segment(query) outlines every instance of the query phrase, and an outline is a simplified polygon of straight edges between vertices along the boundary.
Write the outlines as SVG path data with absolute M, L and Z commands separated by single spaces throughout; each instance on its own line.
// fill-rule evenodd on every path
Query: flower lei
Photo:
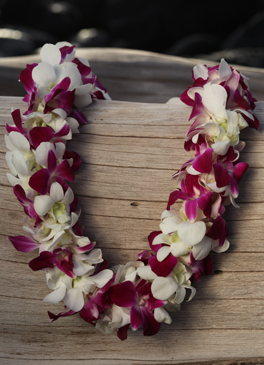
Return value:
M 211 250 L 219 253 L 227 250 L 229 246 L 227 225 L 222 215 L 230 202 L 237 207 L 238 185 L 249 165 L 239 161 L 239 155 L 246 143 L 239 141 L 240 130 L 248 126 L 258 130 L 261 106 L 251 95 L 246 78 L 222 60 L 219 66 L 209 67 L 198 65 L 193 68 L 193 83 L 181 96 L 181 100 L 192 108 L 190 118 L 193 122 L 186 135 L 184 147 L 186 151 L 195 150 L 195 156 L 183 164 L 179 171 L 174 174 L 178 188 L 170 194 L 166 210 L 161 215 L 160 231 L 154 231 L 149 236 L 150 249 L 140 253 L 137 260 L 108 269 L 100 249 L 94 249 L 95 244 L 83 235 L 84 229 L 78 223 L 77 200 L 66 181 L 74 181 L 74 174 L 80 166 L 80 158 L 77 153 L 66 150 L 66 141 L 71 139 L 73 133 L 78 133 L 79 124 L 86 124 L 87 120 L 80 110 L 90 104 L 93 99 L 110 99 L 107 91 L 92 72 L 87 60 L 75 56 L 75 47 L 67 42 L 60 42 L 55 45 L 47 44 L 40 50 L 41 63 L 28 65 L 19 75 L 27 93 L 23 100 L 29 105 L 27 110 L 23 115 L 18 108 L 11 113 L 15 125 L 5 125 L 8 133 L 5 137 L 7 149 L 6 160 L 11 172 L 7 176 L 15 195 L 34 225 L 25 222 L 24 230 L 29 236 L 8 237 L 17 250 L 27 252 L 37 249 L 40 254 L 28 263 L 32 270 L 41 270 L 45 273 L 48 287 L 53 290 L 43 300 L 53 304 L 63 301 L 66 308 L 59 314 L 48 313 L 52 321 L 79 312 L 82 318 L 104 333 L 116 332 L 121 341 L 126 339 L 129 326 L 135 331 L 143 324 L 143 335 L 155 335 L 159 330 L 162 322 L 170 324 L 172 320 L 168 312 L 178 308 L 187 295 L 189 302 L 197 292 L 191 284 L 201 276 L 213 273 L 212 262 L 209 254 Z M 177 200 L 183 201 L 177 211 L 173 206 Z

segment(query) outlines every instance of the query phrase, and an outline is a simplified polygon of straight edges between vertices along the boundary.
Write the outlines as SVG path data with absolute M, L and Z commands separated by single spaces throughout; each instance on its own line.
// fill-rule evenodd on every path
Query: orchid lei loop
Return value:
M 181 96 L 181 100 L 192 108 L 190 118 L 193 122 L 185 138 L 185 151 L 195 150 L 195 157 L 187 161 L 174 176 L 177 182 L 177 189 L 170 194 L 166 210 L 161 215 L 160 231 L 154 231 L 149 236 L 150 249 L 140 253 L 137 260 L 108 269 L 100 249 L 94 249 L 95 244 L 83 235 L 84 230 L 78 223 L 77 200 L 66 181 L 74 181 L 74 174 L 80 166 L 80 158 L 77 153 L 66 150 L 66 141 L 71 139 L 73 133 L 78 133 L 79 124 L 86 124 L 87 120 L 80 110 L 90 104 L 93 99 L 110 99 L 107 91 L 92 72 L 88 61 L 75 55 L 75 47 L 67 42 L 60 42 L 55 45 L 47 44 L 40 51 L 42 63 L 29 65 L 21 72 L 20 79 L 28 94 L 23 99 L 29 106 L 23 115 L 18 108 L 11 113 L 15 125 L 5 125 L 8 133 L 5 137 L 7 149 L 6 160 L 11 172 L 7 176 L 16 196 L 27 216 L 35 222 L 33 226 L 26 222 L 23 228 L 29 236 L 8 237 L 17 250 L 24 252 L 38 250 L 38 256 L 29 262 L 31 270 L 41 270 L 45 273 L 48 287 L 53 291 L 45 297 L 43 301 L 53 304 L 63 301 L 66 308 L 58 315 L 48 312 L 52 321 L 79 312 L 82 318 L 103 333 L 116 332 L 121 340 L 127 339 L 127 329 L 137 330 L 142 324 L 144 335 L 155 335 L 159 330 L 162 322 L 170 324 L 172 320 L 168 312 L 178 309 L 186 296 L 191 300 L 196 292 L 191 282 L 212 272 L 212 262 L 209 254 L 211 250 L 219 253 L 227 250 L 229 246 L 227 225 L 222 216 L 226 205 L 231 202 L 236 207 L 235 200 L 238 196 L 238 185 L 249 165 L 239 161 L 239 155 L 245 144 L 239 140 L 240 130 L 248 126 L 258 130 L 261 115 L 261 105 L 251 95 L 246 78 L 222 60 L 219 66 L 209 67 L 198 65 L 193 68 L 193 84 Z M 179 210 L 174 207 L 177 200 L 182 200 Z

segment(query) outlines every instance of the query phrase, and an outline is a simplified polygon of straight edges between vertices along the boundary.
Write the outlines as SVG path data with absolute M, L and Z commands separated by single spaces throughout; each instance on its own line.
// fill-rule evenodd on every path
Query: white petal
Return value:
M 11 173 L 15 176 L 17 175 L 17 171 L 12 162 L 12 159 L 13 153 L 9 151 L 7 151 L 5 157 L 6 161 Z
M 71 204 L 73 202 L 74 198 L 74 194 L 71 188 L 69 186 L 68 188 L 63 199 L 61 200 L 63 204 L 64 203 L 66 205 Z
M 91 84 L 84 84 L 86 85 L 82 85 L 77 88 L 76 87 L 74 104 L 76 108 L 83 108 L 91 104 L 92 100 L 91 95 L 90 95 L 93 89 L 93 85 Z
M 200 260 L 202 260 L 208 255 L 212 248 L 213 243 L 214 245 L 214 240 L 206 236 L 204 236 L 204 238 L 198 244 L 194 245 L 192 250 L 194 258 L 199 261 Z
M 63 158 L 63 156 L 65 152 L 65 144 L 61 142 L 59 142 L 55 144 L 55 152 L 56 158 L 62 160 Z
M 156 256 L 158 261 L 161 262 L 169 255 L 171 250 L 169 246 L 165 246 L 161 247 L 157 253 L 157 255 Z
M 56 75 L 54 70 L 53 66 L 47 63 L 41 63 L 34 67 L 32 73 L 32 77 L 35 83 L 36 83 L 43 87 L 48 87 L 55 82 Z
M 66 292 L 66 288 L 64 284 L 63 283 L 60 287 L 49 294 L 43 299 L 43 302 L 47 302 L 53 304 L 55 304 L 61 301 L 64 297 Z
M 65 118 L 66 120 L 67 114 L 63 109 L 59 108 L 56 108 L 52 110 L 52 113 L 57 115 L 62 119 L 64 120 Z
M 138 274 L 141 278 L 145 280 L 150 281 L 154 280 L 157 276 L 151 269 L 151 268 L 148 264 L 147 266 L 139 267 L 137 270 Z
M 187 246 L 183 241 L 179 241 L 177 242 L 173 242 L 171 245 L 171 251 L 172 255 L 176 257 L 183 256 L 189 253 L 189 246 Z
M 217 246 L 213 248 L 213 251 L 219 253 L 226 252 L 224 251 L 228 250 L 229 246 L 230 246 L 230 242 L 227 240 L 226 239 L 222 247 L 219 246 L 217 241 Z
M 29 152 L 30 150 L 30 146 L 29 142 L 26 137 L 22 135 L 22 134 L 18 132 L 12 131 L 11 133 L 10 131 L 9 137 L 11 142 L 16 148 L 17 149 L 23 152 Z
M 13 153 L 12 160 L 13 165 L 16 170 L 17 170 L 18 174 L 25 177 L 29 175 L 29 173 L 27 165 L 22 154 L 18 151 L 14 151 Z
M 76 276 L 82 276 L 94 270 L 94 267 L 83 261 L 79 260 L 76 256 L 77 255 L 73 255 L 73 259 L 74 267 L 73 271 Z
M 197 65 L 193 68 L 193 74 L 195 79 L 201 78 L 205 80 L 208 78 L 208 68 L 201 64 L 199 64 Z
M 58 83 L 64 79 L 64 78 L 69 77 L 71 81 L 69 88 L 69 90 L 73 90 L 74 88 L 79 87 L 82 83 L 82 79 L 79 71 L 76 65 L 72 63 L 71 63 L 66 62 L 56 67 L 55 66 L 56 78 L 57 83 Z
M 97 274 L 93 276 L 89 277 L 89 278 L 97 287 L 102 288 L 113 276 L 113 271 L 109 270 L 110 269 L 107 269 L 103 270 Z
M 163 220 L 160 225 L 160 228 L 163 233 L 164 234 L 168 234 L 177 231 L 179 225 L 182 221 L 179 217 L 175 216 L 171 216 Z
M 22 186 L 22 182 L 23 182 L 22 180 L 17 178 L 9 173 L 6 174 L 6 175 L 10 184 L 13 186 L 17 185 L 17 184 Z
M 224 87 L 221 86 L 216 84 L 212 84 L 214 85 L 209 85 L 206 87 L 204 89 L 202 100 L 205 107 L 216 116 L 221 115 L 224 110 L 225 110 L 227 97 L 227 93 Z
M 155 318 L 157 322 L 163 322 L 167 324 L 171 324 L 172 322 L 172 320 L 170 316 L 166 310 L 162 307 L 161 307 L 154 309 L 154 318 Z
M 174 280 L 172 277 L 158 277 L 156 278 L 155 278 L 151 286 L 151 291 L 153 295 L 156 299 L 165 300 L 166 300 L 177 291 L 178 285 Z
M 177 289 L 175 297 L 173 299 L 173 303 L 177 303 L 178 304 L 182 303 L 184 299 L 186 294 L 186 290 L 183 286 L 179 286 Z
M 164 244 L 165 243 L 169 244 L 170 243 L 169 239 L 169 235 L 166 235 L 162 233 L 158 235 L 157 235 L 154 239 L 152 243 L 152 245 Z
M 219 155 L 223 155 L 222 156 L 226 154 L 230 146 L 230 140 L 228 139 L 229 140 L 225 140 L 217 142 L 211 145 L 211 146 L 213 149 L 215 154 Z
M 75 118 L 69 117 L 66 119 L 66 121 L 69 125 L 72 133 L 75 134 L 75 133 L 79 133 L 78 127 L 79 129 L 79 124 Z
M 57 182 L 53 182 L 50 189 L 50 197 L 56 202 L 58 202 L 63 201 L 64 197 L 64 192 L 62 186 Z M 70 189 L 69 187 L 68 190 Z
M 40 52 L 40 55 L 42 62 L 45 62 L 53 66 L 56 65 L 60 64 L 61 58 L 61 53 L 57 47 L 55 45 L 46 43 L 42 48 Z
M 219 77 L 224 80 L 226 80 L 231 76 L 232 72 L 230 67 L 224 59 L 222 57 L 219 67 Z
M 64 298 L 64 302 L 67 307 L 75 312 L 78 312 L 83 308 L 84 304 L 84 300 L 82 291 L 78 288 L 71 288 L 66 294 Z
M 54 146 L 52 143 L 48 142 L 42 142 L 37 148 L 35 152 L 36 161 L 39 165 L 43 166 L 47 164 L 47 159 L 49 150 L 53 150 L 51 151 L 55 152 Z
M 47 195 L 43 195 L 41 196 L 36 196 L 34 202 L 34 208 L 36 212 L 39 216 L 44 216 L 54 204 L 54 200 L 49 196 Z
M 206 226 L 204 222 L 201 221 L 197 222 L 193 222 L 195 223 L 189 222 L 181 222 L 178 228 L 178 234 L 181 240 L 185 243 L 190 246 L 192 246 L 196 244 L 202 240 L 206 232 Z

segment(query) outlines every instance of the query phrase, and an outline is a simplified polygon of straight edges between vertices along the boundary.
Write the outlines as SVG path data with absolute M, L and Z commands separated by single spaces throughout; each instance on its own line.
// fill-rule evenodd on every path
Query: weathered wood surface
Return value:
M 42 272 L 33 273 L 26 264 L 34 257 L 34 253 L 25 254 L 15 251 L 6 236 L 22 234 L 24 215 L 23 210 L 15 199 L 6 177 L 7 167 L 5 163 L 4 124 L 11 121 L 10 112 L 11 107 L 24 107 L 19 98 L 0 97 L 0 189 L 2 208 L 0 224 L 1 262 L 0 317 L 0 364 L 40 364 L 81 364 L 134 364 L 208 364 L 213 365 L 264 364 L 264 255 L 263 236 L 264 200 L 263 183 L 264 177 L 263 124 L 259 131 L 244 131 L 241 137 L 248 142 L 241 158 L 251 165 L 240 185 L 239 210 L 229 206 L 225 216 L 228 222 L 231 246 L 228 252 L 213 256 L 215 273 L 196 284 L 197 294 L 190 303 L 183 303 L 181 311 L 172 315 L 173 324 L 169 326 L 163 324 L 160 333 L 153 337 L 142 337 L 142 331 L 130 332 L 127 340 L 121 343 L 115 335 L 104 336 L 80 319 L 77 315 L 50 323 L 46 310 L 57 312 L 63 307 L 42 303 L 42 298 L 49 292 Z M 189 108 L 180 103 L 176 105 L 97 101 L 85 111 L 90 123 L 82 127 L 80 135 L 75 135 L 68 147 L 81 155 L 83 164 L 72 186 L 79 200 L 82 211 L 81 223 L 85 225 L 87 235 L 97 242 L 110 264 L 123 263 L 136 258 L 138 253 L 148 248 L 147 237 L 150 232 L 158 229 L 160 213 L 165 209 L 168 195 L 176 186 L 171 176 L 189 156 L 183 149 L 183 139 L 188 127 Z M 189 82 L 189 70 L 193 62 L 150 54 L 120 51 L 119 66 L 114 65 L 115 50 L 100 56 L 93 49 L 96 68 L 102 71 L 102 80 L 109 75 L 109 89 L 120 72 L 120 83 L 128 85 L 121 94 L 114 90 L 114 98 L 139 100 L 141 94 L 143 100 L 157 94 L 159 103 L 171 97 L 173 88 L 177 88 L 177 74 L 182 83 L 178 95 Z M 248 70 L 254 74 L 253 84 L 257 87 L 263 77 L 263 70 Z M 151 90 L 151 73 L 153 80 L 160 80 L 159 88 Z M 175 76 L 171 82 L 168 75 L 174 67 Z M 260 98 L 264 99 L 264 90 L 259 86 Z M 135 87 L 130 94 L 129 88 L 133 82 L 135 77 Z M 23 58 L 19 58 L 19 67 L 23 67 L 22 62 Z M 0 60 L 0 64 L 7 62 L 10 66 L 11 61 Z M 151 72 L 145 65 L 153 66 Z M 163 94 L 167 84 L 168 93 Z
M 155 103 L 161 103 L 165 102 L 172 97 L 179 96 L 191 82 L 191 69 L 198 63 L 205 63 L 213 66 L 212 62 L 178 57 L 148 52 L 123 49 L 96 48 L 78 49 L 77 54 L 88 59 L 91 65 L 93 72 L 99 76 L 101 82 L 108 88 L 111 93 L 112 99 L 116 100 Z M 23 96 L 25 93 L 22 84 L 17 83 L 20 71 L 24 68 L 27 63 L 39 62 L 40 59 L 38 55 L 20 57 L 0 58 L 0 95 L 13 96 Z M 235 66 L 238 70 L 250 78 L 250 87 L 255 97 L 260 100 L 264 100 L 264 92 L 263 88 L 264 76 L 264 70 L 260 69 L 242 66 Z

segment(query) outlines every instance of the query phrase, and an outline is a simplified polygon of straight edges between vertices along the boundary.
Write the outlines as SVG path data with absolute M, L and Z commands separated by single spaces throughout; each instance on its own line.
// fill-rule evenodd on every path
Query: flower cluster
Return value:
M 25 222 L 24 229 L 28 236 L 8 237 L 18 251 L 28 252 L 37 249 L 39 255 L 28 263 L 32 270 L 41 270 L 45 273 L 48 287 L 52 290 L 43 300 L 53 304 L 63 301 L 66 307 L 58 314 L 48 313 L 52 320 L 78 312 L 83 319 L 104 333 L 116 332 L 121 341 L 126 339 L 129 326 L 135 331 L 142 325 L 144 335 L 155 335 L 159 330 L 162 322 L 171 323 L 170 311 L 177 310 L 184 299 L 191 300 L 196 291 L 192 284 L 194 280 L 212 272 L 212 264 L 209 251 L 222 252 L 229 248 L 227 225 L 222 216 L 228 203 L 237 206 L 238 184 L 249 165 L 239 161 L 239 154 L 245 144 L 239 140 L 240 130 L 248 126 L 258 129 L 259 106 L 249 90 L 246 78 L 222 60 L 219 66 L 211 67 L 200 65 L 193 68 L 193 85 L 182 94 L 181 100 L 192 108 L 190 118 L 193 122 L 185 138 L 185 150 L 195 150 L 195 156 L 184 164 L 174 176 L 177 182 L 177 189 L 170 194 L 166 209 L 161 216 L 160 231 L 154 231 L 149 236 L 150 249 L 139 254 L 137 260 L 108 269 L 100 249 L 94 249 L 95 244 L 83 235 L 83 229 L 78 223 L 77 200 L 66 181 L 74 181 L 74 174 L 80 166 L 80 158 L 77 153 L 66 150 L 66 143 L 78 129 L 79 125 L 87 122 L 85 117 L 79 109 L 87 106 L 95 99 L 110 99 L 106 90 L 92 72 L 87 60 L 75 56 L 75 47 L 65 41 L 55 45 L 45 44 L 41 50 L 41 63 L 28 65 L 19 77 L 28 93 L 23 100 L 28 104 L 28 110 L 23 114 L 17 109 L 12 112 L 14 126 L 7 125 L 6 145 L 8 149 L 6 160 L 11 172 L 7 174 L 16 196 L 29 219 Z M 174 205 L 179 199 L 182 204 L 177 210 Z

